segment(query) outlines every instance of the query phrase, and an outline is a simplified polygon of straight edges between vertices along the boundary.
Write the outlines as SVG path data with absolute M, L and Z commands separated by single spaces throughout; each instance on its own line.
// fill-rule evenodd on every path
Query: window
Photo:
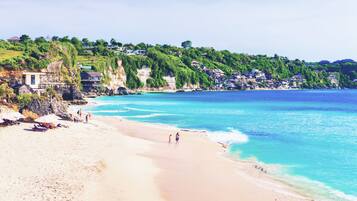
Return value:
M 35 85 L 36 81 L 35 83 L 35 75 L 31 75 L 31 85 Z

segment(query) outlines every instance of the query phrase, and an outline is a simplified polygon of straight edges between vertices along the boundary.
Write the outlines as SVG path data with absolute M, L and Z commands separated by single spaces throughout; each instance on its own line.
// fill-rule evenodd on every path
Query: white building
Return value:
M 328 78 L 327 78 L 333 87 L 338 87 L 339 85 L 339 81 L 336 74 L 334 73 L 330 73 L 332 74 L 329 74 Z
M 25 84 L 29 86 L 33 89 L 39 89 L 41 84 L 41 76 L 45 75 L 45 73 L 39 72 L 23 72 L 22 79 L 22 83 Z
M 131 55 L 141 55 L 142 56 L 146 55 L 146 50 L 126 50 L 126 54 L 130 56 Z

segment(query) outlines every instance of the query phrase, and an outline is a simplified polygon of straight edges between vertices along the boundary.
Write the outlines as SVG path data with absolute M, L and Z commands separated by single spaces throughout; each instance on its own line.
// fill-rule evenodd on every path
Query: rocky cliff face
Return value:
M 171 76 L 164 76 L 163 79 L 166 80 L 166 81 L 168 85 L 166 88 L 168 89 L 166 90 L 176 90 L 176 81 L 175 77 Z
M 139 79 L 143 84 L 144 82 L 144 87 L 148 86 L 147 85 L 146 82 L 149 77 L 150 79 L 151 69 L 147 67 L 143 67 L 142 69 L 138 69 L 137 71 L 137 75 Z
M 46 73 L 46 76 L 42 76 L 41 79 L 41 83 L 47 84 L 52 83 L 63 83 L 64 81 L 64 79 L 61 74 L 63 63 L 63 61 L 56 61 L 51 63 L 47 66 L 48 67 L 40 71 Z
M 182 89 L 187 90 L 192 90 L 199 89 L 200 88 L 199 84 L 185 84 L 182 88 Z
M 108 78 L 109 82 L 106 84 L 103 85 L 110 90 L 116 91 L 119 87 L 126 87 L 126 74 L 121 60 L 117 60 L 119 61 L 117 63 L 118 67 L 119 68 L 115 69 L 110 66 L 108 71 L 104 72 L 109 79 Z

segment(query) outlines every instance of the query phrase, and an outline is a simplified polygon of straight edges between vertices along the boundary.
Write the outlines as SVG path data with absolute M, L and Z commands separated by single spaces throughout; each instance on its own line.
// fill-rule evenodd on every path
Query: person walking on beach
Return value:
M 175 141 L 176 139 L 176 144 L 178 144 L 180 139 L 180 135 L 178 131 L 176 134 L 176 137 Z
M 171 142 L 172 134 L 170 132 L 168 143 L 171 144 Z
M 82 112 L 80 108 L 77 113 L 78 114 L 81 119 L 82 117 Z
M 89 121 L 89 115 L 88 113 L 85 117 L 86 123 L 90 122 Z

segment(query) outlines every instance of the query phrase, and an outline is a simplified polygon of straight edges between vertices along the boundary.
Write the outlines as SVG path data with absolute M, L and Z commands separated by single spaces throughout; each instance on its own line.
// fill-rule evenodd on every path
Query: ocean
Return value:
M 238 156 L 244 160 L 255 160 L 268 166 L 280 167 L 274 174 L 281 180 L 295 186 L 305 192 L 314 194 L 318 200 L 357 200 L 357 90 L 297 90 L 293 91 L 252 91 L 218 92 L 159 93 L 153 93 L 141 95 L 101 97 L 95 99 L 99 104 L 85 108 L 95 115 L 110 116 L 118 116 L 137 121 L 174 125 L 180 128 L 185 128 L 211 131 L 209 137 L 213 140 L 231 144 L 228 151 L 234 156 Z

